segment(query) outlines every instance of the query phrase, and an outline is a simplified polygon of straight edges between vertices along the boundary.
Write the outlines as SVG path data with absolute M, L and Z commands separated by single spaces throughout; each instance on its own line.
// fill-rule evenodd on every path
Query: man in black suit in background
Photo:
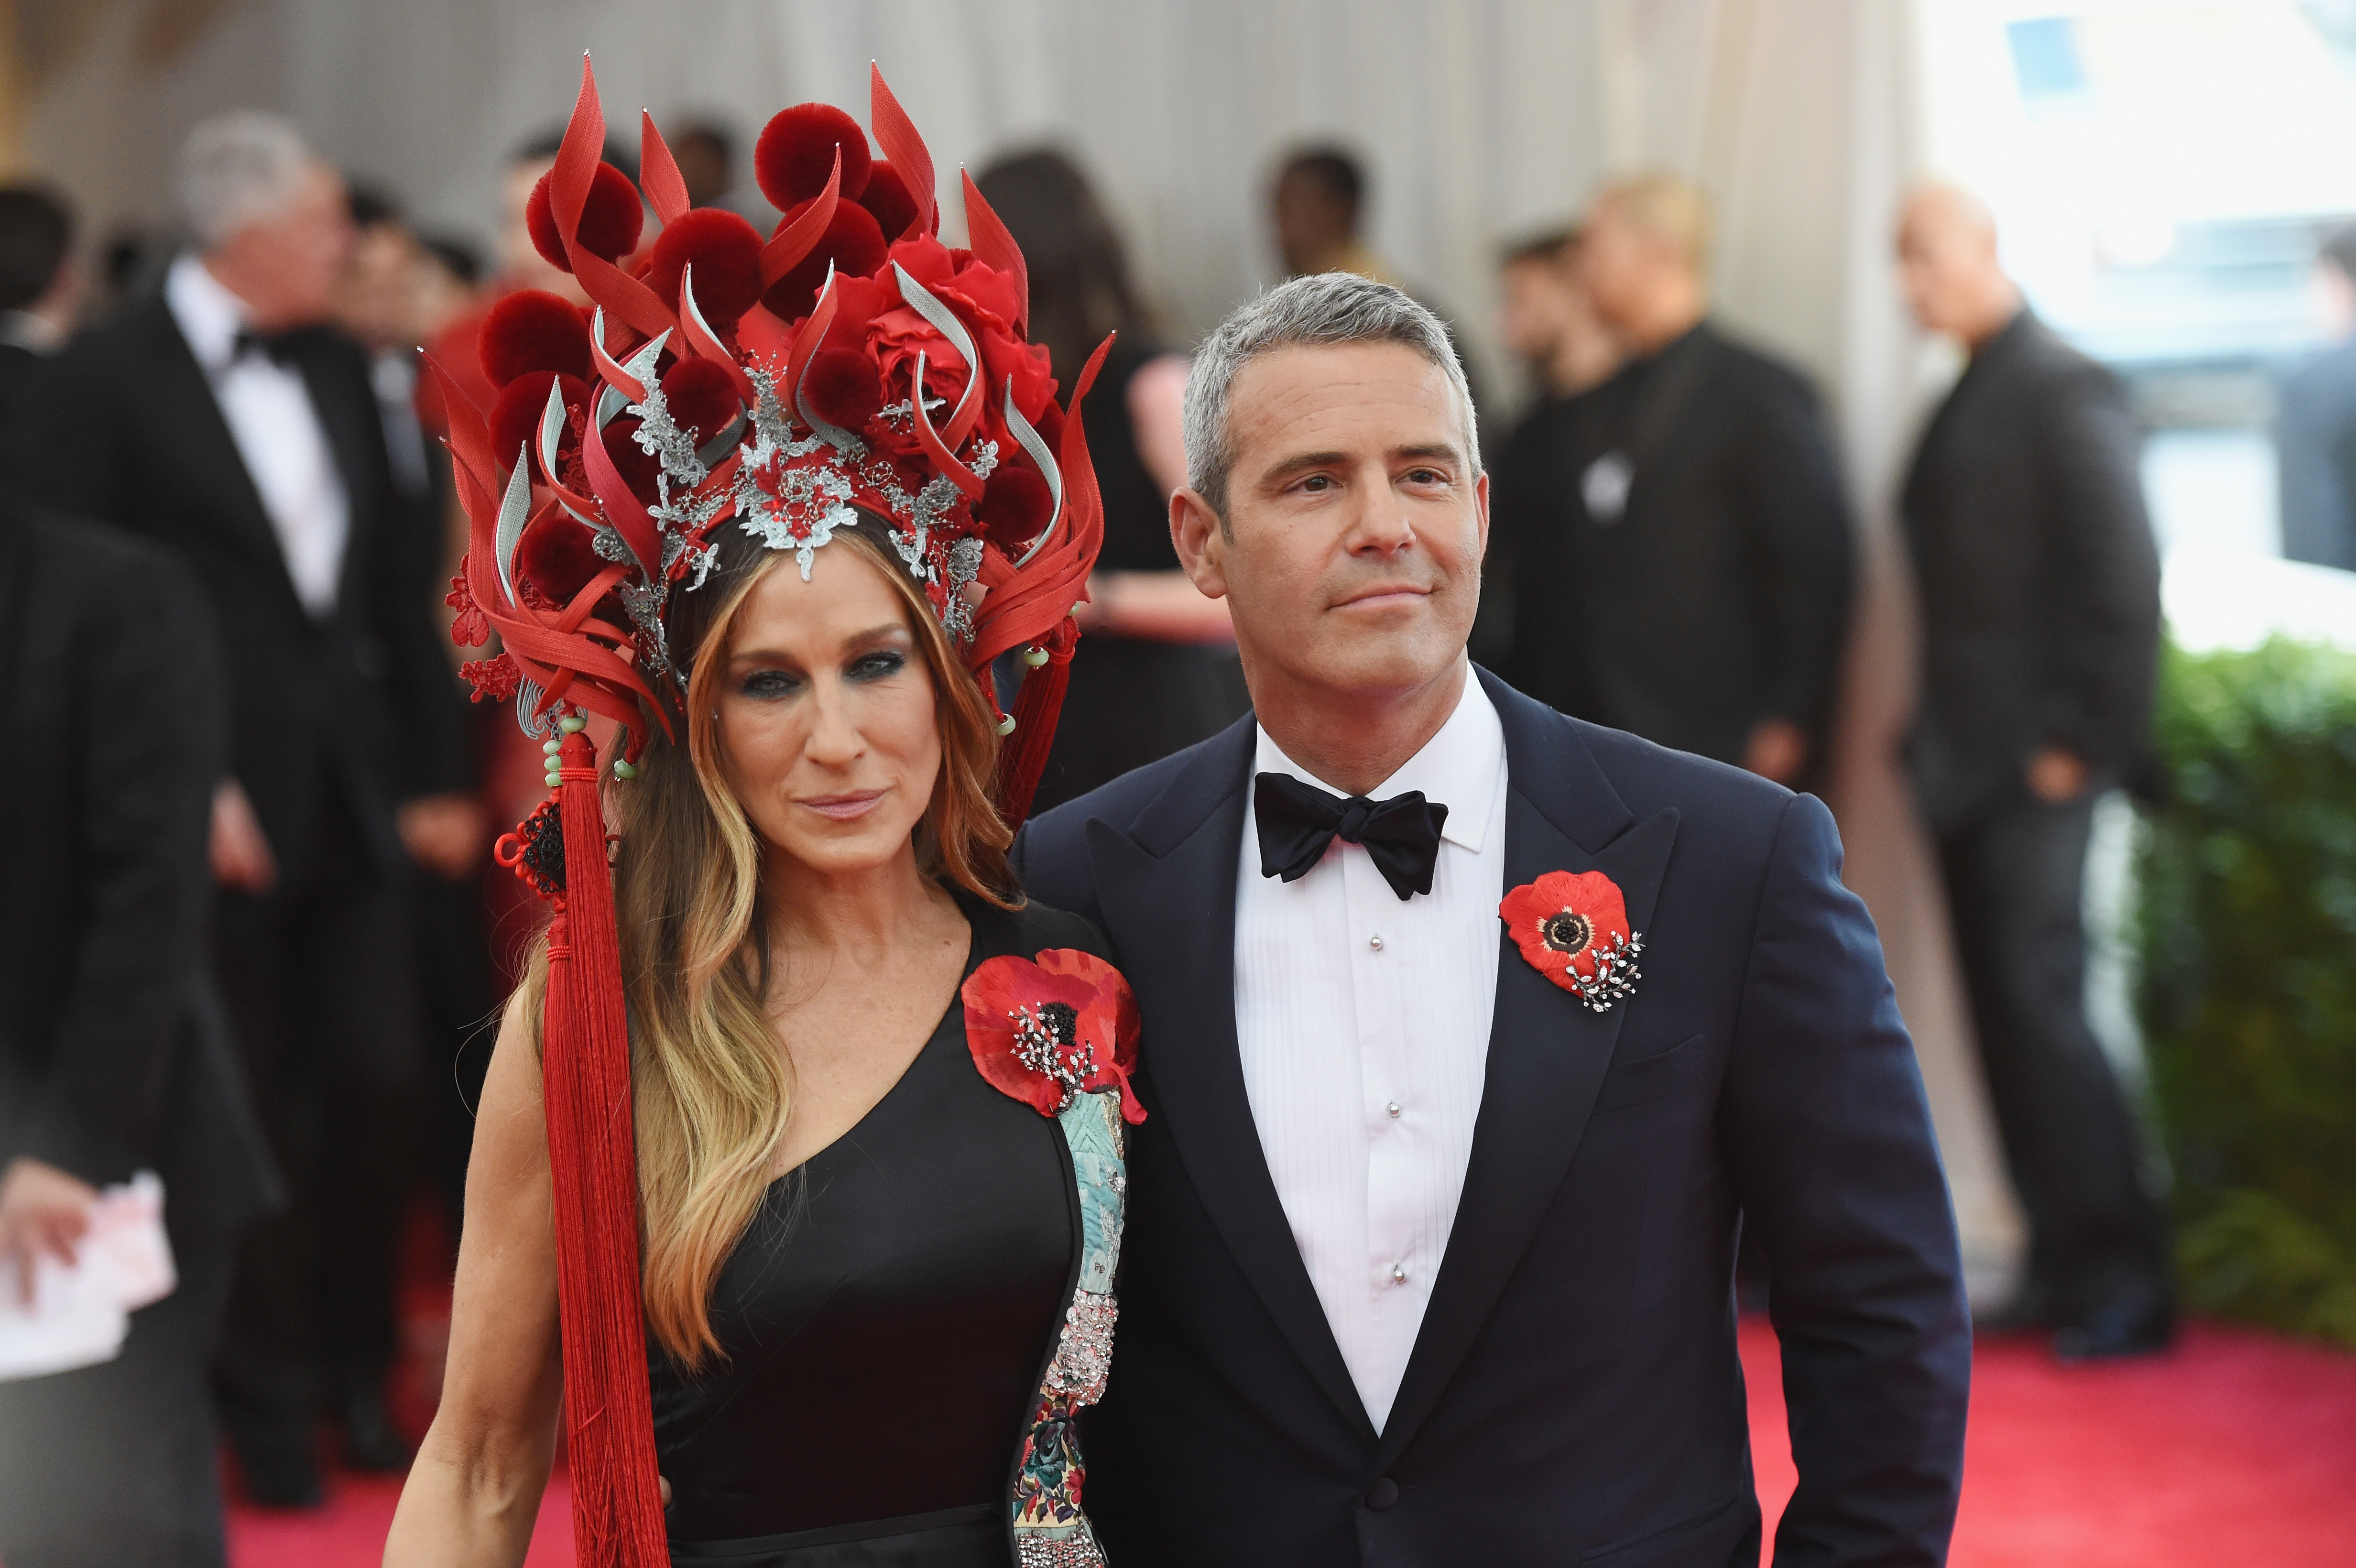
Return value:
M 0 490 L 0 730 L 24 764 L 0 770 L 0 821 L 11 825 L 6 898 L 0 901 L 0 1252 L 27 1271 L 37 1253 L 74 1254 L 100 1188 L 151 1169 L 160 1176 L 178 1285 L 169 1296 L 134 1314 L 123 1352 L 108 1363 L 0 1385 L 0 1553 L 13 1568 L 220 1568 L 224 1550 L 209 1376 L 241 1233 L 274 1196 L 273 1176 L 207 974 L 208 818 L 227 752 L 227 701 L 206 606 L 178 562 L 153 545 L 100 525 L 40 512 Z
M 229 769 L 217 794 L 211 846 L 223 891 L 215 947 L 225 998 L 293 1204 L 248 1241 L 223 1349 L 222 1413 L 256 1497 L 290 1505 L 319 1499 L 313 1426 L 323 1405 L 343 1416 L 348 1457 L 373 1467 L 402 1464 L 406 1453 L 384 1419 L 380 1385 L 393 1352 L 392 1253 L 412 1157 L 411 1114 L 419 1087 L 417 1029 L 400 893 L 404 834 L 473 805 L 446 698 L 450 672 L 411 575 L 387 569 L 390 477 L 382 428 L 363 355 L 320 323 L 352 237 L 342 184 L 280 117 L 241 110 L 199 124 L 181 152 L 176 194 L 197 248 L 173 262 L 161 293 L 79 340 L 53 363 L 25 423 L 19 468 L 60 501 L 151 537 L 177 553 L 209 598 L 232 695 Z
M 1720 1568 L 1761 1560 L 1731 1283 L 1738 1228 L 1769 1258 L 1798 1485 L 1775 1537 L 1779 1563 L 1929 1568 L 1944 1560 L 1957 1495 L 1970 1350 L 1954 1225 L 1916 1065 L 1867 911 L 1838 881 L 1839 841 L 1822 803 L 1730 769 L 1555 713 L 1468 662 L 1489 512 L 1471 400 L 1440 323 L 1394 288 L 1333 272 L 1292 281 L 1237 310 L 1196 352 L 1186 402 L 1189 485 L 1173 498 L 1173 542 L 1198 589 L 1229 603 L 1256 711 L 1222 734 L 1033 819 L 1013 851 L 1030 892 L 1098 923 L 1136 996 L 1142 1028 L 1118 1338 L 1105 1401 L 1086 1424 L 1089 1509 L 1113 1563 L 1339 1567 L 1557 1563 Z M 1581 964 L 1621 908 L 1643 946 L 1633 994 L 1581 997 L 1540 964 Z
M 2053 1329 L 2056 1350 L 2071 1358 L 2133 1353 L 2165 1346 L 2172 1332 L 2173 1301 L 2165 1220 L 2141 1182 L 2136 1133 L 2116 1078 L 2084 1019 L 2083 881 L 2095 797 L 2146 770 L 2159 626 L 2157 555 L 2140 490 L 2137 432 L 2115 378 L 2061 341 L 2029 311 L 1999 264 L 1994 222 L 1976 197 L 1937 186 L 1909 201 L 1897 241 L 1903 290 L 1922 327 L 1960 339 L 1972 357 L 1924 433 L 1903 489 L 1903 516 L 1922 594 L 1924 662 L 1921 706 L 1911 750 L 1922 813 L 1937 842 L 1991 1100 L 2032 1237 L 2027 1287 L 2007 1318 Z
M 0 187 L 0 432 L 6 431 L 45 358 L 63 345 L 72 329 L 81 296 L 81 275 L 72 254 L 73 225 L 70 211 L 58 194 L 37 185 Z
M 1854 577 L 1851 520 L 1814 391 L 1797 371 L 1727 336 L 1708 320 L 1708 211 L 1700 192 L 1672 176 L 1650 176 L 1608 187 L 1590 207 L 1579 251 L 1580 273 L 1594 307 L 1632 356 L 1619 373 L 1558 412 L 1546 461 L 1500 471 L 1496 508 L 1515 560 L 1514 683 L 1558 709 L 1804 788 L 1821 775 Z

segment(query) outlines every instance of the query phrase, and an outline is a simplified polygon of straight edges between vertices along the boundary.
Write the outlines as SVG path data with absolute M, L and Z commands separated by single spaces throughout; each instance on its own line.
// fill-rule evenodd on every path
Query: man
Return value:
M 77 1258 L 101 1188 L 150 1169 L 161 1176 L 177 1288 L 134 1315 L 122 1353 L 104 1364 L 0 1385 L 0 1553 L 13 1568 L 220 1568 L 224 1549 L 209 1375 L 240 1233 L 273 1196 L 273 1179 L 206 976 L 209 804 L 225 763 L 228 709 L 205 605 L 177 563 L 155 547 L 99 525 L 52 516 L 0 494 L 0 726 L 32 765 L 0 771 L 0 820 L 13 825 L 6 899 L 0 901 L 0 1253 L 27 1279 L 37 1257 Z
M 1577 396 L 1608 379 L 1620 361 L 1620 347 L 1598 315 L 1578 272 L 1579 237 L 1576 229 L 1558 229 L 1531 237 L 1505 250 L 1500 265 L 1499 340 L 1529 370 L 1537 395 L 1515 428 L 1495 466 L 1496 521 L 1484 567 L 1486 574 L 1507 583 L 1516 581 L 1521 535 L 1554 525 L 1557 509 L 1547 489 L 1577 417 Z M 1501 666 L 1511 662 L 1514 600 L 1503 592 L 1484 597 L 1470 647 L 1475 658 Z M 1517 503 L 1536 517 L 1516 517 Z
M 440 801 L 404 806 L 401 826 L 416 872 L 406 888 L 422 1026 L 421 1063 L 425 1087 L 420 1130 L 434 1183 L 455 1236 L 485 1051 L 464 1053 L 496 1007 L 480 882 L 490 841 L 489 818 L 477 798 L 459 805 Z M 459 571 L 464 545 L 448 538 L 444 514 L 455 510 L 442 445 L 425 433 L 417 412 L 418 347 L 426 331 L 423 310 L 434 262 L 392 202 L 378 193 L 356 188 L 349 202 L 357 237 L 335 296 L 335 323 L 365 351 L 391 473 L 389 559 L 396 561 L 418 613 L 441 621 L 451 578 Z M 444 688 L 448 727 L 463 736 L 474 718 L 465 683 L 453 668 Z
M 1363 239 L 1370 184 L 1357 157 L 1337 145 L 1313 144 L 1295 150 L 1280 166 L 1269 191 L 1272 227 L 1287 277 L 1298 277 L 1330 272 L 1345 272 L 1398 287 L 1414 294 L 1445 322 L 1452 322 L 1451 314 L 1399 279 Z M 1466 375 L 1479 406 L 1478 379 L 1467 367 Z M 1457 343 L 1452 325 L 1449 327 L 1451 345 Z M 1459 347 L 1460 366 L 1465 360 Z
M 1853 580 L 1851 523 L 1814 392 L 1796 371 L 1728 337 L 1708 320 L 1708 211 L 1700 193 L 1680 180 L 1655 175 L 1608 186 L 1591 206 L 1579 251 L 1580 272 L 1596 310 L 1632 356 L 1623 369 L 1549 421 L 1548 460 L 1499 475 L 1499 513 L 1516 553 L 1514 678 L 1525 690 L 1563 710 L 1803 788 L 1821 776 Z
M 1527 369 L 1537 388 L 1537 402 L 1522 428 L 1527 430 L 1537 411 L 1558 405 L 1609 379 L 1622 358 L 1618 343 L 1602 321 L 1580 273 L 1580 237 L 1578 229 L 1566 227 L 1534 235 L 1506 249 L 1500 263 L 1501 301 L 1498 323 L 1499 340 Z
M 1974 197 L 1937 186 L 1907 203 L 1897 242 L 1903 290 L 1922 327 L 1958 338 L 1972 358 L 1922 437 L 1901 497 L 1923 611 L 1923 692 L 1911 751 L 1922 812 L 1936 838 L 1991 1101 L 2031 1233 L 2028 1285 L 2007 1319 L 2052 1329 L 2056 1349 L 2069 1358 L 2128 1354 L 2166 1345 L 2174 1321 L 2165 1220 L 2141 1184 L 2136 1135 L 2118 1083 L 2083 1017 L 2083 878 L 2095 798 L 2146 769 L 2159 623 L 2157 557 L 2138 485 L 2138 435 L 2115 379 L 2055 337 L 2029 310 L 1999 263 L 1994 221 Z
M 0 188 L 0 431 L 5 430 L 31 385 L 41 362 L 63 344 L 74 326 L 82 293 L 81 273 L 74 262 L 72 215 L 55 193 L 35 185 Z
M 217 794 L 211 849 L 221 894 L 215 954 L 225 997 L 293 1206 L 250 1238 L 231 1307 L 221 1366 L 223 1413 L 249 1488 L 261 1500 L 298 1505 L 320 1499 L 312 1426 L 323 1403 L 344 1418 L 347 1456 L 370 1467 L 399 1465 L 405 1452 L 384 1418 L 380 1386 L 392 1352 L 392 1250 L 406 1189 L 418 1039 L 398 883 L 406 851 L 395 818 L 465 811 L 463 755 L 447 726 L 449 667 L 410 579 L 390 569 L 389 463 L 364 357 L 321 323 L 352 239 L 342 182 L 280 117 L 241 110 L 200 123 L 183 146 L 175 188 L 196 249 L 173 261 L 162 293 L 74 343 L 52 366 L 27 426 L 30 478 L 81 509 L 151 537 L 177 553 L 210 601 L 232 697 L 229 767 Z
M 1173 544 L 1198 588 L 1231 608 L 1257 717 L 1031 822 L 1015 856 L 1030 891 L 1101 925 L 1144 1019 L 1119 1330 L 1107 1403 L 1087 1434 L 1089 1508 L 1114 1563 L 1312 1565 L 1578 1562 L 1723 1566 L 1757 1560 L 1759 1534 L 1730 1286 L 1739 1214 L 1771 1258 L 1799 1483 L 1777 1537 L 1783 1563 L 1931 1564 L 1942 1559 L 1956 1499 L 1969 1350 L 1954 1227 L 1915 1063 L 1864 907 L 1841 888 L 1832 819 L 1815 799 L 1555 713 L 1466 662 L 1488 513 L 1472 408 L 1440 323 L 1395 289 L 1333 273 L 1290 282 L 1237 310 L 1197 352 L 1186 403 L 1190 484 L 1172 502 Z M 1642 946 L 1633 995 L 1588 1001 L 1550 975 L 1604 928 L 1567 912 L 1504 931 L 1500 901 L 1554 872 L 1608 878 Z
M 2275 432 L 2278 461 L 2283 554 L 2288 559 L 2356 571 L 2356 223 L 2333 231 L 2321 246 L 2314 273 L 2330 344 L 2286 377 L 2280 390 Z

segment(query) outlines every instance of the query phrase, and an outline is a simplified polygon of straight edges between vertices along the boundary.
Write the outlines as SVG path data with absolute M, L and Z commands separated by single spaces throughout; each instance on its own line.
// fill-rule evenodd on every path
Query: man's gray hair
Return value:
M 1299 277 L 1265 291 L 1229 315 L 1194 352 L 1183 411 L 1188 485 L 1205 497 L 1223 522 L 1226 515 L 1226 490 L 1234 458 L 1229 420 L 1231 386 L 1245 365 L 1258 356 L 1289 347 L 1393 343 L 1411 349 L 1445 372 L 1462 411 L 1468 460 L 1474 475 L 1482 472 L 1476 422 L 1468 384 L 1446 326 L 1434 314 L 1399 289 L 1355 274 L 1337 272 Z
M 246 224 L 281 212 L 295 197 L 313 158 L 297 127 L 284 116 L 259 110 L 239 109 L 214 115 L 196 125 L 183 144 L 177 166 L 174 193 L 179 215 L 200 248 L 209 249 L 227 239 Z

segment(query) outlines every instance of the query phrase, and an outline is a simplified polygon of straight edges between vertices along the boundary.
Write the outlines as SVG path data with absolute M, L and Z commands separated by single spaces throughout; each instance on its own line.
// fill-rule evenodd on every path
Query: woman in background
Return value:
M 1056 739 L 1032 808 L 1042 811 L 1216 733 L 1249 707 L 1225 603 L 1202 597 L 1180 570 L 1169 536 L 1168 497 L 1186 483 L 1181 415 L 1188 360 L 1157 343 L 1130 276 L 1123 246 L 1085 176 L 1061 153 L 1040 149 L 991 164 L 976 182 L 1015 240 L 1029 266 L 1032 340 L 1049 348 L 1057 382 L 1069 389 L 1088 355 L 1108 331 L 1119 335 L 1089 399 L 1088 443 L 1104 498 L 1104 539 Z

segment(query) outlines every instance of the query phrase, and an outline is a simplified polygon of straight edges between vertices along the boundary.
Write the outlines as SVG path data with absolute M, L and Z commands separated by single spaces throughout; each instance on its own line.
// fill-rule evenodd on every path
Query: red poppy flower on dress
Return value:
M 1598 1013 L 1632 993 L 1640 974 L 1635 960 L 1643 946 L 1642 935 L 1630 930 L 1622 891 L 1603 872 L 1552 871 L 1511 891 L 1498 908 L 1525 959 L 1559 987 L 1574 994 Z
M 1076 949 L 1048 949 L 1032 960 L 1006 955 L 981 963 L 961 987 L 969 1051 L 984 1078 L 1006 1093 L 1051 1116 L 1061 1114 L 1076 1093 L 1118 1090 L 1125 1121 L 1140 1124 L 1146 1115 L 1129 1088 L 1135 1063 L 1139 1022 L 1135 998 L 1125 978 L 1108 962 Z

